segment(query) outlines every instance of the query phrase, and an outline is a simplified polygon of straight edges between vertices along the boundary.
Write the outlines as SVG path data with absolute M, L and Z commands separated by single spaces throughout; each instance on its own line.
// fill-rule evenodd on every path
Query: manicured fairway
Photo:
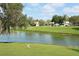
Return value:
M 36 27 L 30 27 L 25 30 L 30 31 L 34 31 L 43 32 L 47 32 L 51 33 L 49 32 L 54 33 L 52 32 L 57 33 L 61 33 L 74 34 L 79 34 L 79 27 L 78 26 L 74 27 L 62 27 L 58 26 L 56 27 L 44 26 L 40 26 Z
M 75 56 L 79 56 L 79 50 L 77 49 L 70 48 L 62 46 L 50 45 L 45 44 L 41 44 L 27 43 L 0 43 L 0 55 L 3 56 L 64 56 L 62 55 L 67 56 L 71 56 L 71 55 Z M 27 45 L 30 44 L 31 48 L 28 48 Z

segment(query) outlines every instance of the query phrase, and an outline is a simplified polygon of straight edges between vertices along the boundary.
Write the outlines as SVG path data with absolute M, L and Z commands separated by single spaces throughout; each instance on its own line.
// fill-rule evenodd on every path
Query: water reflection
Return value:
M 77 35 L 70 35 L 64 34 L 60 34 L 52 33 L 54 34 L 43 33 L 29 32 L 14 32 L 16 33 L 6 34 L 1 34 L 0 37 L 0 42 L 26 42 L 39 43 L 51 44 L 58 45 L 62 45 L 70 47 L 79 47 L 79 36 Z

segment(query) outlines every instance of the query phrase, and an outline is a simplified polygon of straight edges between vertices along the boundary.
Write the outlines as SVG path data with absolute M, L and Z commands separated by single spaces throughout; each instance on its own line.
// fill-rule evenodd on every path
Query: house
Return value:
M 52 26 L 54 25 L 54 22 L 51 22 L 47 25 Z
M 39 22 L 37 21 L 35 22 L 36 26 L 39 26 Z
M 55 24 L 53 25 L 55 26 L 59 26 L 59 24 L 57 23 Z
M 68 21 L 64 21 L 64 26 L 70 26 L 70 22 Z

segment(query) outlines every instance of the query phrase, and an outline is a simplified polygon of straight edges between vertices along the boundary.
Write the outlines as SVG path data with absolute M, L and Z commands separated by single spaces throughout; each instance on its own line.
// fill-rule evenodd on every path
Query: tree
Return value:
M 58 24 L 59 23 L 61 25 L 62 25 L 64 21 L 63 16 L 58 16 L 59 20 Z
M 69 21 L 69 17 L 66 15 L 64 15 L 63 18 L 64 21 Z
M 57 23 L 58 23 L 58 19 L 59 20 L 57 15 L 55 15 L 53 16 L 51 21 Z
M 32 23 L 33 18 L 31 17 L 27 17 L 27 20 L 29 24 L 30 26 Z
M 79 16 L 71 16 L 69 19 L 69 21 L 73 24 L 71 25 L 79 26 Z
M 51 22 L 57 23 L 61 25 L 63 22 L 63 17 L 62 16 L 54 15 L 52 18 Z
M 50 25 L 51 21 L 50 19 L 49 19 L 45 21 L 45 25 Z
M 52 18 L 51 22 L 57 23 L 61 25 L 65 22 L 63 21 L 69 21 L 69 17 L 66 15 L 62 16 L 54 15 Z
M 45 21 L 41 19 L 40 18 L 39 23 L 40 26 L 44 26 L 45 25 Z
M 1 31 L 6 31 L 7 29 L 9 33 L 10 31 L 10 27 L 12 23 L 14 26 L 17 26 L 17 23 L 22 13 L 23 5 L 20 3 L 3 3 L 1 4 L 0 5 L 3 9 L 4 15 L 5 13 L 3 20 L 2 18 L 3 30 Z
M 29 25 L 27 20 L 27 16 L 26 15 L 22 15 L 20 18 L 18 23 L 17 24 L 18 27 L 25 27 L 25 28 Z

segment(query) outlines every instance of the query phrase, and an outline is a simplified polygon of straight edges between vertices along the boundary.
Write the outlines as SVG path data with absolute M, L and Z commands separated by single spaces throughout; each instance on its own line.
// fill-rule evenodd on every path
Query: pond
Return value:
M 23 42 L 36 43 L 41 43 L 46 44 L 59 45 L 70 46 L 79 47 L 79 35 L 74 35 L 62 34 L 52 33 L 54 34 L 48 33 L 44 33 L 30 32 L 18 32 L 20 31 L 14 33 L 8 34 L 1 34 L 0 37 L 0 42 Z

